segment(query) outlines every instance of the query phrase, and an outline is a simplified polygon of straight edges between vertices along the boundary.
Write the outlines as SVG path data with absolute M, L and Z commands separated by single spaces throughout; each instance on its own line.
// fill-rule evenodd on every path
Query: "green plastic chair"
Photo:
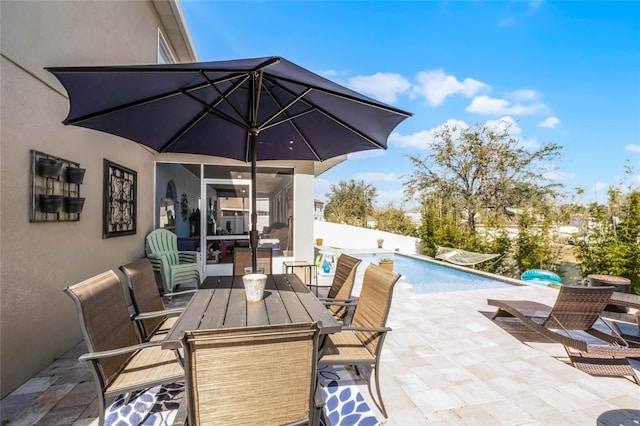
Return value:
M 163 229 L 157 229 L 148 234 L 146 238 L 145 249 L 147 257 L 150 261 L 156 274 L 156 278 L 157 282 L 162 284 L 162 293 L 172 293 L 177 286 L 195 286 L 197 289 L 203 281 L 201 256 L 199 252 L 191 251 L 178 251 L 177 244 L 177 237 L 173 232 Z

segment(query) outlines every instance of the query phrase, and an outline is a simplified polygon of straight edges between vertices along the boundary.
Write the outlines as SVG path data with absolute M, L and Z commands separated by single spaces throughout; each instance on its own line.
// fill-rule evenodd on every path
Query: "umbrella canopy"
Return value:
M 70 109 L 64 124 L 90 128 L 123 137 L 147 146 L 159 152 L 202 154 L 250 162 L 252 166 L 252 205 L 250 243 L 254 251 L 258 241 L 256 205 L 256 160 L 302 160 L 321 161 L 352 152 L 381 148 L 385 149 L 388 136 L 397 125 L 412 114 L 381 103 L 326 79 L 280 57 L 269 57 L 214 62 L 127 66 L 69 67 L 47 67 L 64 86 L 70 98 Z

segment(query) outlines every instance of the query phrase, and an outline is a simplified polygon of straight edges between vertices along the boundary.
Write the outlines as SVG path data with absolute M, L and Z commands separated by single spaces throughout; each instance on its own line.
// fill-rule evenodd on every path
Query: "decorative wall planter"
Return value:
M 62 167 L 63 163 L 62 161 L 50 158 L 40 158 L 37 162 L 36 166 L 38 175 L 44 177 L 54 178 L 58 178 Z
M 66 181 L 70 183 L 78 184 L 82 184 L 86 169 L 77 167 L 67 167 L 66 170 Z
M 40 211 L 44 213 L 58 213 L 62 204 L 63 199 L 63 195 L 48 195 L 42 194 L 39 196 L 40 206 Z
M 85 200 L 85 198 L 77 197 L 65 197 L 64 201 L 65 203 L 65 211 L 68 213 L 81 213 L 82 211 Z
M 383 269 L 393 272 L 394 261 L 390 259 L 381 259 L 379 262 L 379 266 Z
M 35 150 L 31 150 L 30 169 L 31 190 L 30 213 L 29 219 L 31 223 L 40 222 L 64 222 L 79 221 L 84 202 L 80 192 L 81 186 L 86 169 L 80 167 L 79 163 Z

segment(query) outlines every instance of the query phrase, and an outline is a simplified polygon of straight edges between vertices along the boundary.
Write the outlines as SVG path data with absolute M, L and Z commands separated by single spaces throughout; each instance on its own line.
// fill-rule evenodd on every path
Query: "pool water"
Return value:
M 394 260 L 394 272 L 404 275 L 406 283 L 412 286 L 414 293 L 429 293 L 459 291 L 511 287 L 508 283 L 483 276 L 412 257 L 400 255 L 380 254 L 353 254 L 364 261 L 377 264 L 380 259 L 389 258 Z

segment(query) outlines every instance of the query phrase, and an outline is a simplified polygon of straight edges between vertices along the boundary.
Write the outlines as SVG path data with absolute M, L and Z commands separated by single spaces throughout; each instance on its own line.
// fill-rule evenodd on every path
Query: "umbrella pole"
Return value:
M 257 136 L 257 130 L 251 129 L 249 138 L 251 154 L 251 179 L 252 183 L 251 190 L 252 203 L 251 216 L 250 244 L 252 253 L 252 271 L 257 271 L 257 248 L 259 240 L 257 226 L 257 148 L 256 144 Z

